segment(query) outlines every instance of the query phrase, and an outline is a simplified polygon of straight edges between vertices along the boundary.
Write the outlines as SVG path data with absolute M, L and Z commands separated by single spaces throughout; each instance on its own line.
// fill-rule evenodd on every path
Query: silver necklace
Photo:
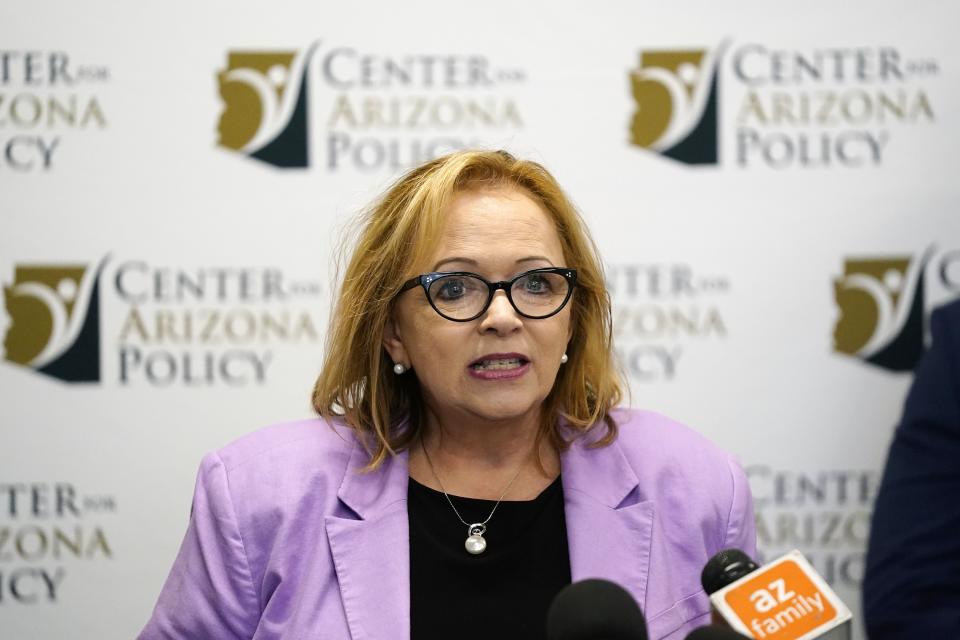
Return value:
M 522 467 L 518 470 L 508 484 L 485 520 L 478 523 L 467 523 L 459 513 L 445 489 L 433 465 L 422 438 L 420 443 L 432 475 L 439 485 L 444 496 L 459 520 L 467 527 L 468 536 L 465 541 L 464 545 L 467 552 L 473 555 L 483 554 L 487 547 L 487 542 L 483 536 L 487 529 L 486 525 L 490 521 L 499 505 L 520 474 Z

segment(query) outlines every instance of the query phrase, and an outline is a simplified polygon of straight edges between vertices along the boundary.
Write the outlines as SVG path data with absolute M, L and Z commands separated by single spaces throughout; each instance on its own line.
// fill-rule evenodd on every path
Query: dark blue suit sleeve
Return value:
M 960 300 L 937 310 L 931 316 L 932 345 L 917 367 L 902 419 L 891 446 L 874 512 L 863 589 L 864 615 L 869 638 L 873 640 L 932 638 L 960 638 L 960 305 Z

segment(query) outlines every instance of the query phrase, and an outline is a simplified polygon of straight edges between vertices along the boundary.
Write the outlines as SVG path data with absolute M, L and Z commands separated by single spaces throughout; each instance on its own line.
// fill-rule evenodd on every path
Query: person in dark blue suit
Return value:
M 960 299 L 934 311 L 931 320 L 932 345 L 916 368 L 914 381 L 906 401 L 903 417 L 892 442 L 873 517 L 863 588 L 864 616 L 870 640 L 890 640 L 926 638 L 960 638 Z

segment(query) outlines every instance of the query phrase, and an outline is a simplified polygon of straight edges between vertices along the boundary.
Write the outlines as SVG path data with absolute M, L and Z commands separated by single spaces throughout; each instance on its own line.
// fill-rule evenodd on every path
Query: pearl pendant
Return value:
M 484 552 L 487 546 L 487 541 L 482 537 L 486 530 L 485 525 L 478 523 L 468 525 L 468 536 L 465 542 L 465 550 L 472 555 L 478 555 Z
M 474 555 L 478 555 L 484 552 L 486 548 L 486 541 L 481 535 L 470 535 L 465 542 L 465 547 L 468 553 Z

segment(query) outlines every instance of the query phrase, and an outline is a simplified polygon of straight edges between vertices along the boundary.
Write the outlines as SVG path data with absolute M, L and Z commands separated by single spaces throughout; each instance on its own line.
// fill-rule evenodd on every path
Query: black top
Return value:
M 559 477 L 532 501 L 503 501 L 487 525 L 485 552 L 473 556 L 466 551 L 467 527 L 459 521 L 443 494 L 410 479 L 408 493 L 411 581 L 411 640 L 449 639 L 458 637 L 532 640 L 546 638 L 546 612 L 554 596 L 571 581 L 562 486 Z M 456 508 L 468 523 L 483 522 L 496 502 L 451 496 Z

